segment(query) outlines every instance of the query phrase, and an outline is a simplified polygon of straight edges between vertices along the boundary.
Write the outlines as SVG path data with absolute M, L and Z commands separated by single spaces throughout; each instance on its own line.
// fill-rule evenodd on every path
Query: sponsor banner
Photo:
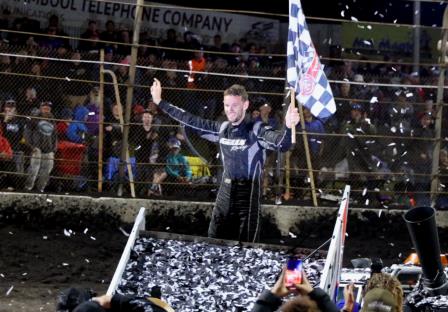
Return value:
M 214 34 L 220 34 L 226 42 L 232 43 L 244 36 L 253 41 L 274 44 L 279 41 L 279 20 L 245 15 L 204 11 L 188 10 L 172 6 L 174 7 L 144 7 L 142 21 L 141 30 L 149 32 L 151 37 L 165 37 L 168 29 L 173 28 L 181 34 L 188 30 L 200 36 L 204 44 L 210 44 Z M 81 34 L 87 26 L 87 20 L 97 20 L 100 30 L 104 30 L 106 21 L 113 20 L 117 26 L 131 29 L 134 22 L 136 6 L 132 4 L 107 2 L 92 0 L 12 0 L 1 2 L 1 10 L 8 8 L 14 16 L 25 16 L 40 21 L 42 26 L 45 27 L 49 16 L 53 14 L 57 14 L 64 27 L 81 27 Z M 158 3 L 149 2 L 154 6 Z

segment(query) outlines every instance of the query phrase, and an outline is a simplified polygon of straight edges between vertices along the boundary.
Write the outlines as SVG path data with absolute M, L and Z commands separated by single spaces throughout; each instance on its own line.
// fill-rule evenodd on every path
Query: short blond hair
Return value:
M 233 85 L 224 91 L 224 96 L 230 95 L 233 96 L 241 96 L 241 97 L 243 101 L 244 102 L 248 100 L 248 94 L 244 86 L 236 84 Z

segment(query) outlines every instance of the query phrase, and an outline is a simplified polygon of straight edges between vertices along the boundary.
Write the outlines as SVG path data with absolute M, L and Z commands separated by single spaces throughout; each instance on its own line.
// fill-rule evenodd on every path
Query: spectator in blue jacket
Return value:
M 85 137 L 88 131 L 87 127 L 85 123 L 88 117 L 89 111 L 86 107 L 82 106 L 78 106 L 75 110 L 74 115 L 74 119 L 70 124 L 67 130 L 67 137 L 71 142 L 78 143 L 84 143 L 86 137 Z

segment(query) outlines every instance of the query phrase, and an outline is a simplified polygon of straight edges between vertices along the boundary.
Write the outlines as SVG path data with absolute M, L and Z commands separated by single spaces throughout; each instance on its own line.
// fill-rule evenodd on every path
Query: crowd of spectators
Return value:
M 113 188 L 118 176 L 122 142 L 122 126 L 120 120 L 119 103 L 126 103 L 126 85 L 129 81 L 131 30 L 117 27 L 109 20 L 101 30 L 96 21 L 89 21 L 76 46 L 72 46 L 57 16 L 51 16 L 43 29 L 38 22 L 25 17 L 14 18 L 3 12 L 1 50 L 29 56 L 46 56 L 46 59 L 0 56 L 0 98 L 3 113 L 2 134 L 9 143 L 13 156 L 3 156 L 4 171 L 14 171 L 14 185 L 2 185 L 7 187 L 45 190 L 50 172 L 60 177 L 76 175 L 77 180 L 59 180 L 58 188 L 68 187 L 80 190 L 95 187 L 97 177 L 99 118 L 98 64 L 82 62 L 86 60 L 98 60 L 99 49 L 105 48 L 105 60 L 119 65 L 106 64 L 104 68 L 114 71 L 120 86 L 120 99 L 115 98 L 113 85 L 107 83 L 104 94 L 104 180 Z M 339 181 L 350 181 L 355 187 L 356 200 L 365 205 L 397 202 L 404 205 L 428 204 L 432 163 L 435 140 L 434 119 L 436 111 L 435 88 L 412 88 L 412 84 L 437 85 L 438 68 L 421 67 L 416 73 L 398 57 L 384 56 L 384 62 L 370 63 L 363 57 L 359 62 L 341 61 L 341 48 L 332 47 L 330 56 L 336 59 L 324 64 L 328 79 L 337 81 L 332 86 L 337 106 L 336 114 L 327 121 L 318 120 L 305 109 L 305 129 L 311 133 L 308 137 L 312 162 L 317 184 L 323 191 L 337 189 Z M 166 89 L 165 99 L 195 114 L 212 119 L 223 119 L 221 91 L 234 83 L 243 84 L 251 94 L 251 118 L 269 123 L 273 128 L 281 127 L 284 80 L 251 79 L 250 75 L 285 78 L 285 64 L 282 58 L 270 57 L 268 48 L 243 39 L 229 44 L 217 33 L 210 46 L 202 45 L 200 37 L 186 30 L 181 41 L 175 29 L 169 29 L 164 38 L 151 38 L 145 33 L 141 33 L 138 64 L 151 67 L 139 68 L 136 73 L 129 141 L 129 159 L 141 197 L 159 190 L 160 178 L 170 173 L 159 164 L 166 163 L 172 149 L 167 143 L 170 138 L 186 143 L 184 134 L 151 101 L 148 85 L 156 77 Z M 309 185 L 301 135 L 297 135 L 298 142 L 291 151 L 291 180 L 296 198 L 307 196 Z M 277 154 L 268 154 L 263 194 L 269 199 Z M 216 163 L 216 147 L 196 147 L 210 164 Z M 445 161 L 447 150 L 442 148 L 440 178 L 444 182 Z M 233 73 L 239 76 L 201 74 L 197 72 Z M 186 155 L 194 153 L 189 143 L 184 145 Z M 442 137 L 447 137 L 448 125 L 442 124 Z M 369 83 L 398 84 L 402 86 L 377 86 Z M 444 196 L 439 196 L 440 207 L 446 207 Z M 444 191 L 445 183 L 441 183 L 440 192 Z M 57 160 L 68 157 L 69 162 Z M 56 59 L 70 59 L 64 63 Z M 112 82 L 107 75 L 106 82 Z

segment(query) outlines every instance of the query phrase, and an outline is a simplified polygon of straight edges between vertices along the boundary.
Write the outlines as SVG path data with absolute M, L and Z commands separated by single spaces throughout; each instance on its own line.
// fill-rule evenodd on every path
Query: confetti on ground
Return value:
M 196 311 L 250 311 L 256 299 L 264 289 L 272 287 L 282 267 L 286 262 L 287 254 L 282 251 L 272 251 L 259 248 L 214 245 L 202 242 L 190 242 L 149 238 L 140 238 L 136 242 L 122 279 L 118 288 L 118 292 L 123 294 L 145 296 L 153 286 L 161 286 L 162 297 L 177 311 L 191 312 Z M 323 265 L 323 259 L 312 262 L 306 262 L 304 268 L 308 278 L 312 284 L 317 284 Z

